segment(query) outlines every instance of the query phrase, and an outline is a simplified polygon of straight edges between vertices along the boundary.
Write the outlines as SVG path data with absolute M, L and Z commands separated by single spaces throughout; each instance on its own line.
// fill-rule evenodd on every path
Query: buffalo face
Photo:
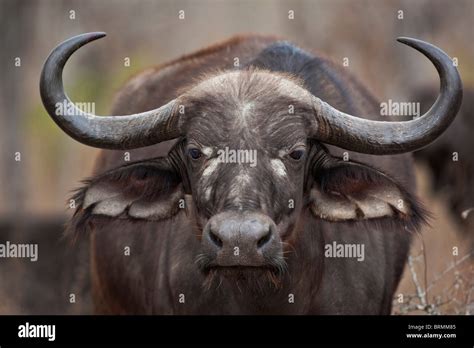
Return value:
M 264 267 L 281 271 L 284 267 L 284 244 L 292 234 L 303 203 L 306 158 L 308 149 L 307 114 L 312 112 L 304 101 L 310 101 L 310 95 L 297 82 L 282 76 L 265 72 L 243 71 L 223 74 L 208 78 L 183 97 L 188 122 L 184 143 L 185 165 L 196 210 L 197 222 L 201 232 L 202 253 L 199 258 L 199 263 L 203 269 Z

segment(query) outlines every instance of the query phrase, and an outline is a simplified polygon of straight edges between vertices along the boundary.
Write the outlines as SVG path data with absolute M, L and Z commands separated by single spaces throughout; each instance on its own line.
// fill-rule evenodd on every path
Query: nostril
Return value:
M 222 241 L 216 234 L 211 231 L 209 231 L 209 237 L 212 242 L 217 246 L 220 248 L 223 246 L 223 242 Z
M 259 249 L 263 247 L 263 246 L 269 242 L 272 236 L 271 230 L 269 229 L 267 233 L 262 237 L 258 240 L 257 245 L 257 246 Z

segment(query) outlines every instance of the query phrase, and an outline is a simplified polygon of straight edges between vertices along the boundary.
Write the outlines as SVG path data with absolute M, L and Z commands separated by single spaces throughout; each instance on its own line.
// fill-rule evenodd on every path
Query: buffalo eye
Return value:
M 195 148 L 190 148 L 189 150 L 188 148 L 188 153 L 191 158 L 195 160 L 200 158 L 202 154 L 202 153 L 199 149 Z
M 300 160 L 303 156 L 304 154 L 304 150 L 302 149 L 296 149 L 298 150 L 293 150 L 289 155 L 292 159 L 296 160 Z

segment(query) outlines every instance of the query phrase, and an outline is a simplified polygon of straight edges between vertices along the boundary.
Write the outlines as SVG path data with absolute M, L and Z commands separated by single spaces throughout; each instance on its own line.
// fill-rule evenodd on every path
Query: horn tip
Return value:
M 399 42 L 416 49 L 419 51 L 423 51 L 427 49 L 432 46 L 428 43 L 418 39 L 407 37 L 398 37 L 397 40 Z
M 97 39 L 105 37 L 107 34 L 104 32 L 91 32 L 86 34 L 87 35 L 94 39 Z
M 413 38 L 407 37 L 398 37 L 396 40 L 399 42 L 406 44 L 409 43 L 416 41 L 419 41 Z

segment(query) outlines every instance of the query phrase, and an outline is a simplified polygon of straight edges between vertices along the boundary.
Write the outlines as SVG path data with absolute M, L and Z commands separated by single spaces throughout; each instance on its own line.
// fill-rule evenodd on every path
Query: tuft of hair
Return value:
M 322 190 L 327 193 L 335 191 L 343 195 L 350 195 L 355 192 L 359 192 L 372 187 L 382 186 L 390 182 L 395 185 L 405 199 L 404 200 L 409 207 L 409 214 L 403 214 L 393 206 L 394 217 L 386 218 L 378 218 L 362 222 L 371 226 L 379 224 L 386 225 L 387 221 L 391 221 L 390 226 L 394 224 L 410 232 L 420 232 L 423 225 L 428 225 L 432 215 L 418 199 L 401 185 L 395 179 L 379 170 L 351 160 L 351 165 L 344 165 L 348 162 L 341 162 L 321 171 L 319 179 Z
M 80 236 L 87 234 L 96 225 L 110 221 L 111 217 L 92 214 L 96 203 L 92 204 L 86 208 L 83 207 L 85 197 L 88 189 L 97 184 L 105 184 L 112 187 L 116 187 L 118 194 L 128 197 L 133 197 L 134 201 L 139 200 L 146 202 L 152 202 L 160 196 L 169 194 L 180 182 L 178 175 L 165 168 L 158 161 L 150 160 L 128 164 L 118 168 L 112 169 L 102 174 L 82 181 L 82 186 L 74 191 L 73 195 L 70 199 L 74 200 L 77 207 L 71 219 L 66 227 L 65 235 L 72 238 L 74 243 Z M 127 215 L 128 207 L 121 215 L 112 218 L 126 219 L 133 222 L 135 219 Z

